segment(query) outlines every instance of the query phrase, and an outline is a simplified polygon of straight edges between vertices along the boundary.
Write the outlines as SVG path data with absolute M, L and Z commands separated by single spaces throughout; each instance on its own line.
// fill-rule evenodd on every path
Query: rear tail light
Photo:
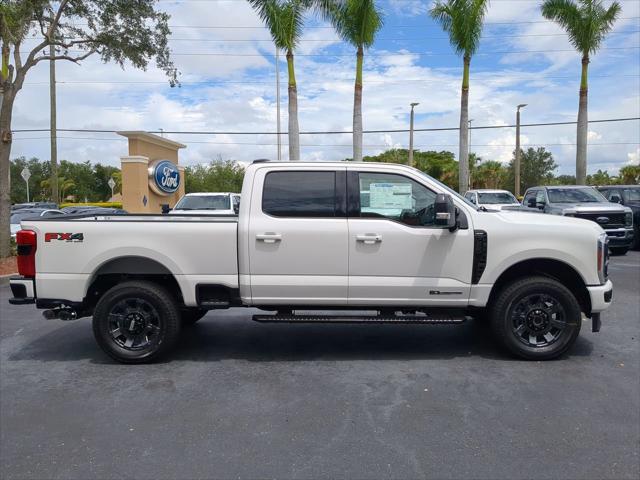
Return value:
M 17 259 L 18 271 L 21 276 L 34 278 L 36 273 L 35 262 L 35 257 L 37 246 L 37 236 L 35 232 L 30 230 L 19 230 L 16 235 L 17 251 Z

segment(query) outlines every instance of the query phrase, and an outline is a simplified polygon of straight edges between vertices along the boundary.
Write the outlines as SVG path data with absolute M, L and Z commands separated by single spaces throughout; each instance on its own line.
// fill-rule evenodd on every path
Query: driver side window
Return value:
M 360 217 L 382 217 L 403 223 L 410 226 L 433 226 L 435 222 L 434 204 L 437 194 L 424 186 L 402 175 L 367 172 L 359 172 Z

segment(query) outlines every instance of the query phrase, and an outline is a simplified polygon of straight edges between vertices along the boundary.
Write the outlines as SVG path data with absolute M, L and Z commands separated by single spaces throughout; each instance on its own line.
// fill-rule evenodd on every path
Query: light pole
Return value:
M 515 180 L 514 193 L 517 199 L 520 194 L 520 109 L 526 107 L 528 104 L 520 104 L 517 106 L 516 119 L 516 145 L 514 167 L 514 174 Z
M 471 153 L 471 125 L 474 120 L 475 119 L 469 119 L 468 122 L 468 148 L 469 156 Z M 469 169 L 468 182 L 467 189 L 471 189 L 472 183 L 471 166 L 470 164 Z
M 414 166 L 413 155 L 413 143 L 414 121 L 414 107 L 420 104 L 416 102 L 410 104 L 411 108 L 410 115 L 410 130 L 409 143 L 408 162 L 409 166 Z
M 279 62 L 279 48 L 276 47 L 275 67 L 276 79 L 276 104 L 277 126 L 277 160 L 280 161 L 281 159 L 281 136 L 280 103 L 280 85 Z

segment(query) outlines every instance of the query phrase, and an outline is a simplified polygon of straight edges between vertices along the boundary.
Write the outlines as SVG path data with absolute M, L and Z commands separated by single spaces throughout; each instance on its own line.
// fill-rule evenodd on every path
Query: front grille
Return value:
M 625 223 L 625 213 L 576 213 L 574 217 L 590 220 L 595 222 L 599 224 L 603 229 L 610 228 L 617 228 L 624 227 Z

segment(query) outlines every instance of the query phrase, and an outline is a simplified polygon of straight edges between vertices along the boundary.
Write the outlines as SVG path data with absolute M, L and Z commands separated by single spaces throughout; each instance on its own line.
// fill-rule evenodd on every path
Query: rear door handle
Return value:
M 360 235 L 356 235 L 356 241 L 365 243 L 366 244 L 373 244 L 382 242 L 382 235 L 378 234 L 358 234 Z
M 274 243 L 278 242 L 282 240 L 282 238 L 281 234 L 273 233 L 266 233 L 262 234 L 257 234 L 255 238 L 259 241 L 263 241 L 265 243 Z

